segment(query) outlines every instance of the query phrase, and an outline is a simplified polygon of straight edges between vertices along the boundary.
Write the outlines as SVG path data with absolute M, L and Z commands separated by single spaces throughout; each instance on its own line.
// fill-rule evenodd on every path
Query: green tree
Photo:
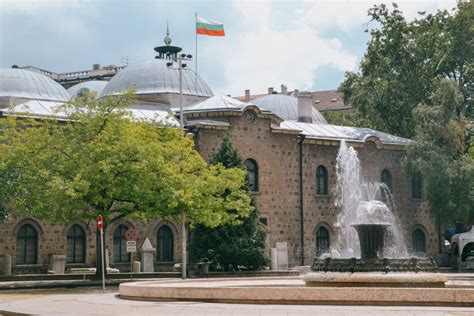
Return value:
M 328 123 L 331 124 L 342 126 L 364 127 L 367 128 L 376 128 L 369 119 L 361 115 L 357 109 L 350 109 L 352 110 L 336 111 L 326 111 L 322 113 Z
M 432 105 L 434 93 L 441 79 L 445 78 L 457 82 L 464 98 L 456 109 L 457 115 L 473 116 L 473 99 L 472 101 L 474 70 L 474 28 L 473 24 L 474 4 L 470 3 L 459 3 L 456 11 L 451 14 L 446 10 L 427 15 L 421 13 L 420 18 L 408 23 L 395 3 L 391 12 L 384 4 L 376 6 L 368 11 L 371 22 L 367 25 L 375 27 L 367 30 L 371 36 L 366 52 L 360 64 L 360 72 L 348 72 L 339 89 L 343 94 L 344 102 L 349 103 L 368 119 L 380 130 L 404 137 L 413 137 L 415 130 L 413 119 L 413 109 L 419 105 Z
M 251 270 L 260 269 L 268 264 L 269 260 L 266 250 L 266 230 L 259 221 L 259 212 L 254 199 L 253 201 L 255 208 L 248 218 L 211 229 L 202 225 L 197 226 L 193 231 L 190 246 L 191 261 L 198 262 L 205 258 L 209 260 L 212 269 L 217 269 L 218 265 L 227 270 L 230 264 L 236 268 Z M 229 168 L 237 168 L 244 171 L 244 167 L 242 159 L 237 151 L 233 146 L 227 135 L 223 135 L 222 142 L 219 151 L 214 154 L 211 160 L 212 164 Z
M 428 201 L 429 207 L 436 221 L 439 243 L 439 252 L 442 248 L 442 232 L 456 221 L 472 222 L 474 218 L 474 191 L 473 187 L 474 171 L 473 161 L 467 154 L 466 140 L 469 123 L 466 119 L 457 116 L 457 110 L 462 102 L 462 96 L 455 81 L 442 80 L 433 95 L 432 106 L 420 106 L 413 111 L 416 124 L 415 129 L 416 135 L 407 149 L 406 168 L 409 174 L 420 173 L 422 176 L 426 200 Z
M 133 118 L 127 108 L 133 101 L 133 90 L 123 96 L 97 99 L 86 95 L 62 106 L 56 116 L 38 120 L 30 118 L 18 119 L 12 116 L 6 119 L 0 141 L 0 205 L 7 205 L 14 216 L 29 214 L 42 218 L 60 221 L 83 219 L 95 220 L 99 213 L 104 217 L 104 227 L 125 217 L 143 220 L 162 218 L 174 220 L 184 216 L 190 225 L 214 226 L 246 217 L 253 210 L 250 200 L 242 186 L 245 181 L 245 174 L 241 169 L 218 166 L 209 166 L 195 150 L 193 140 L 183 134 L 182 130 L 147 121 Z

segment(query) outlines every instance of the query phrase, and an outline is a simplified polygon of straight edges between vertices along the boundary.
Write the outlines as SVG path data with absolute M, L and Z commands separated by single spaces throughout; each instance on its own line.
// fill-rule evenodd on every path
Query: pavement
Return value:
M 120 315 L 135 315 L 198 316 L 237 315 L 254 316 L 288 316 L 292 315 L 305 316 L 325 315 L 329 316 L 342 315 L 362 315 L 373 316 L 377 315 L 390 316 L 410 315 L 437 316 L 469 316 L 474 315 L 474 308 L 434 307 L 372 306 L 340 306 L 318 305 L 265 305 L 233 304 L 186 302 L 154 302 L 122 300 L 116 296 L 117 288 L 110 288 L 104 294 L 101 289 L 93 288 L 76 291 L 64 290 L 62 294 L 58 294 L 58 291 L 45 290 L 27 291 L 14 291 L 0 294 L 0 315 Z
M 5 285 L 0 293 L 0 315 L 125 315 L 130 316 L 134 315 L 197 316 L 203 315 L 207 316 L 226 315 L 264 316 L 268 315 L 285 316 L 296 315 L 300 316 L 315 315 L 333 316 L 338 315 L 398 316 L 402 315 L 419 316 L 474 316 L 474 308 L 460 307 L 398 306 L 346 306 L 324 305 L 265 305 L 183 302 L 157 302 L 124 300 L 117 297 L 118 289 L 117 285 L 108 285 L 104 293 L 99 285 L 83 283 L 82 287 L 70 287 L 78 284 L 65 283 L 61 284 L 54 280 L 54 288 L 45 288 L 44 282 L 35 281 L 16 282 Z M 474 273 L 450 275 L 449 278 L 455 287 L 474 288 Z M 20 291 L 19 288 L 29 288 Z

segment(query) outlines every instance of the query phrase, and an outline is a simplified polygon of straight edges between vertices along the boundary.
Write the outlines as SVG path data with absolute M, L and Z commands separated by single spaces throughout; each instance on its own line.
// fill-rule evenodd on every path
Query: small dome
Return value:
M 92 81 L 87 81 L 74 85 L 67 89 L 67 91 L 72 97 L 76 97 L 80 95 L 84 92 L 86 91 L 90 93 L 95 92 L 97 97 L 99 95 L 107 84 L 108 83 L 107 81 L 91 80 Z
M 52 79 L 42 74 L 24 69 L 10 68 L 12 69 L 0 69 L 0 98 L 6 97 L 24 99 L 42 100 L 51 101 L 67 101 L 70 97 L 66 90 L 58 83 Z
M 166 65 L 170 60 L 156 59 L 138 63 L 128 66 L 116 74 L 105 87 L 99 97 L 105 96 L 111 94 L 120 94 L 132 88 L 136 88 L 136 95 L 168 93 L 179 93 L 179 73 L 178 66 L 175 62 L 171 68 Z M 195 81 L 196 75 L 194 71 L 189 68 L 185 68 L 182 73 L 182 86 L 183 94 L 188 95 L 196 95 Z M 212 91 L 202 78 L 198 76 L 197 92 L 198 96 L 208 97 L 213 96 Z
M 287 121 L 298 121 L 298 100 L 296 97 L 282 94 L 272 94 L 260 97 L 251 101 L 254 104 L 258 106 L 262 109 L 269 111 L 277 115 L 283 119 Z M 313 123 L 318 123 L 327 124 L 326 120 L 318 110 L 313 107 L 312 112 L 312 119 Z

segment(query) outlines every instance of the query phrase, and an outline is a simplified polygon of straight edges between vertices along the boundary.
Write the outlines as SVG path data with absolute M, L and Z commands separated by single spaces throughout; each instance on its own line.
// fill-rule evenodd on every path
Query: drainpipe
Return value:
M 304 243 L 304 203 L 303 170 L 303 144 L 305 140 L 305 135 L 302 134 L 298 135 L 299 155 L 299 173 L 300 195 L 300 234 L 301 256 L 301 266 L 304 266 L 304 256 L 305 252 Z

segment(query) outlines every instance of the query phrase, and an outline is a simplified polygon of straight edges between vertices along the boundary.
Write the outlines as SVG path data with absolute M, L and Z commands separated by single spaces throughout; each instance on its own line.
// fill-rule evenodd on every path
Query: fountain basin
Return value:
M 342 259 L 327 258 L 323 259 L 319 258 L 315 258 L 311 267 L 311 270 L 315 272 L 349 272 L 353 273 L 358 272 L 386 272 L 384 273 L 393 272 L 437 272 L 437 266 L 435 262 L 432 258 L 414 258 L 393 259 L 383 258 L 372 258 L 360 259 L 356 258 Z
M 444 288 L 448 278 L 436 273 L 388 273 L 374 272 L 366 273 L 368 272 L 345 273 L 336 272 L 320 273 L 316 272 L 314 273 L 309 273 L 304 276 L 304 279 L 306 286 L 315 287 L 388 287 L 397 288 L 401 287 L 406 288 Z
M 401 288 L 389 287 L 385 288 L 369 287 L 307 287 L 302 279 L 297 277 L 281 277 L 277 278 L 240 278 L 196 280 L 172 280 L 125 283 L 120 284 L 119 291 L 120 297 L 126 299 L 156 301 L 190 301 L 253 304 L 296 304 L 347 305 L 362 305 L 443 306 L 474 306 L 474 289 L 470 288 Z

